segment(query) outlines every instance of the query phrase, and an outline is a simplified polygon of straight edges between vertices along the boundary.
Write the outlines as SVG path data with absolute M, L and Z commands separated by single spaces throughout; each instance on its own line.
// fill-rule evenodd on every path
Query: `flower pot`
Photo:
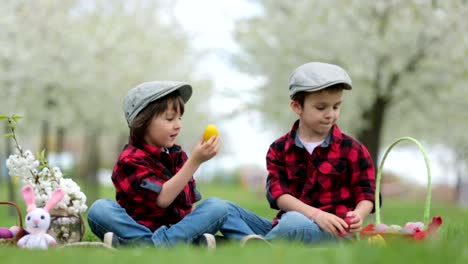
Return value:
M 48 233 L 55 238 L 58 244 L 64 244 L 78 242 L 82 241 L 85 231 L 85 224 L 81 215 L 69 215 L 66 211 L 62 210 L 55 210 L 51 212 L 51 223 L 49 228 Z

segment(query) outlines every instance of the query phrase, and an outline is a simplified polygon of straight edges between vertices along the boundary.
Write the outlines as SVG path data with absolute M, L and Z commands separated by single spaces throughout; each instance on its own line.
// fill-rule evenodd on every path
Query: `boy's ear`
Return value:
M 298 115 L 300 115 L 302 112 L 302 106 L 299 104 L 300 103 L 294 100 L 293 99 L 290 103 L 290 106 L 293 111 Z

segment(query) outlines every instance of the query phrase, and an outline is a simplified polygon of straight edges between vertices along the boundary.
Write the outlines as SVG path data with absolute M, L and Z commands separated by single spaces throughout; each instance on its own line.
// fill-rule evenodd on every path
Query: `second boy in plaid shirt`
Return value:
M 311 243 L 336 240 L 337 236 L 342 236 L 348 232 L 358 231 L 364 220 L 373 209 L 375 188 L 375 174 L 373 162 L 366 148 L 352 137 L 342 133 L 337 124 L 342 103 L 342 94 L 344 89 L 351 90 L 351 79 L 343 69 L 335 65 L 325 63 L 313 62 L 298 67 L 290 77 L 289 86 L 291 101 L 290 106 L 299 118 L 294 124 L 291 131 L 281 137 L 272 144 L 267 154 L 267 169 L 269 173 L 267 180 L 267 198 L 272 208 L 280 210 L 273 222 L 274 227 L 271 232 L 277 237 Z

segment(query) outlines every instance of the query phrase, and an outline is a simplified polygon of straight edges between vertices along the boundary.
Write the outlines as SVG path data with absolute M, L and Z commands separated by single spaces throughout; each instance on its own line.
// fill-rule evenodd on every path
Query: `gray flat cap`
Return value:
M 336 65 L 318 62 L 311 62 L 302 65 L 295 69 L 289 78 L 289 85 L 290 97 L 292 98 L 295 93 L 302 91 L 311 92 L 318 91 L 338 83 L 344 84 L 345 89 L 352 89 L 352 83 L 351 79 L 345 70 Z
M 174 91 L 179 90 L 179 91 L 184 102 L 187 102 L 190 98 L 192 94 L 192 87 L 187 83 L 175 81 L 152 81 L 143 83 L 135 87 L 128 91 L 127 95 L 125 96 L 123 105 L 125 117 L 130 127 L 134 119 L 138 114 L 142 110 L 149 104 L 154 101 L 165 96 Z

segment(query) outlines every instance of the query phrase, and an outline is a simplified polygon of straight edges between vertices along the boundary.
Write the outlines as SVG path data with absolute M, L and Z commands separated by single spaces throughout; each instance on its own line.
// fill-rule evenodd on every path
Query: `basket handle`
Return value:
M 14 206 L 18 215 L 20 226 L 19 226 L 22 230 L 23 228 L 23 219 L 20 208 L 18 206 L 16 203 L 5 201 L 0 201 L 0 204 L 4 204 L 13 206 L 13 208 Z
M 375 204 L 376 225 L 381 224 L 380 211 L 380 196 L 379 198 L 382 173 L 383 166 L 388 154 L 395 145 L 402 141 L 410 141 L 415 143 L 418 147 L 423 155 L 426 167 L 428 180 L 427 186 L 427 190 L 423 221 L 424 221 L 425 225 L 429 223 L 430 212 L 431 192 L 431 175 L 429 161 L 428 156 L 425 150 L 420 142 L 415 139 L 411 137 L 403 137 L 398 139 L 393 143 L 389 147 L 386 151 L 378 168 L 376 181 Z

